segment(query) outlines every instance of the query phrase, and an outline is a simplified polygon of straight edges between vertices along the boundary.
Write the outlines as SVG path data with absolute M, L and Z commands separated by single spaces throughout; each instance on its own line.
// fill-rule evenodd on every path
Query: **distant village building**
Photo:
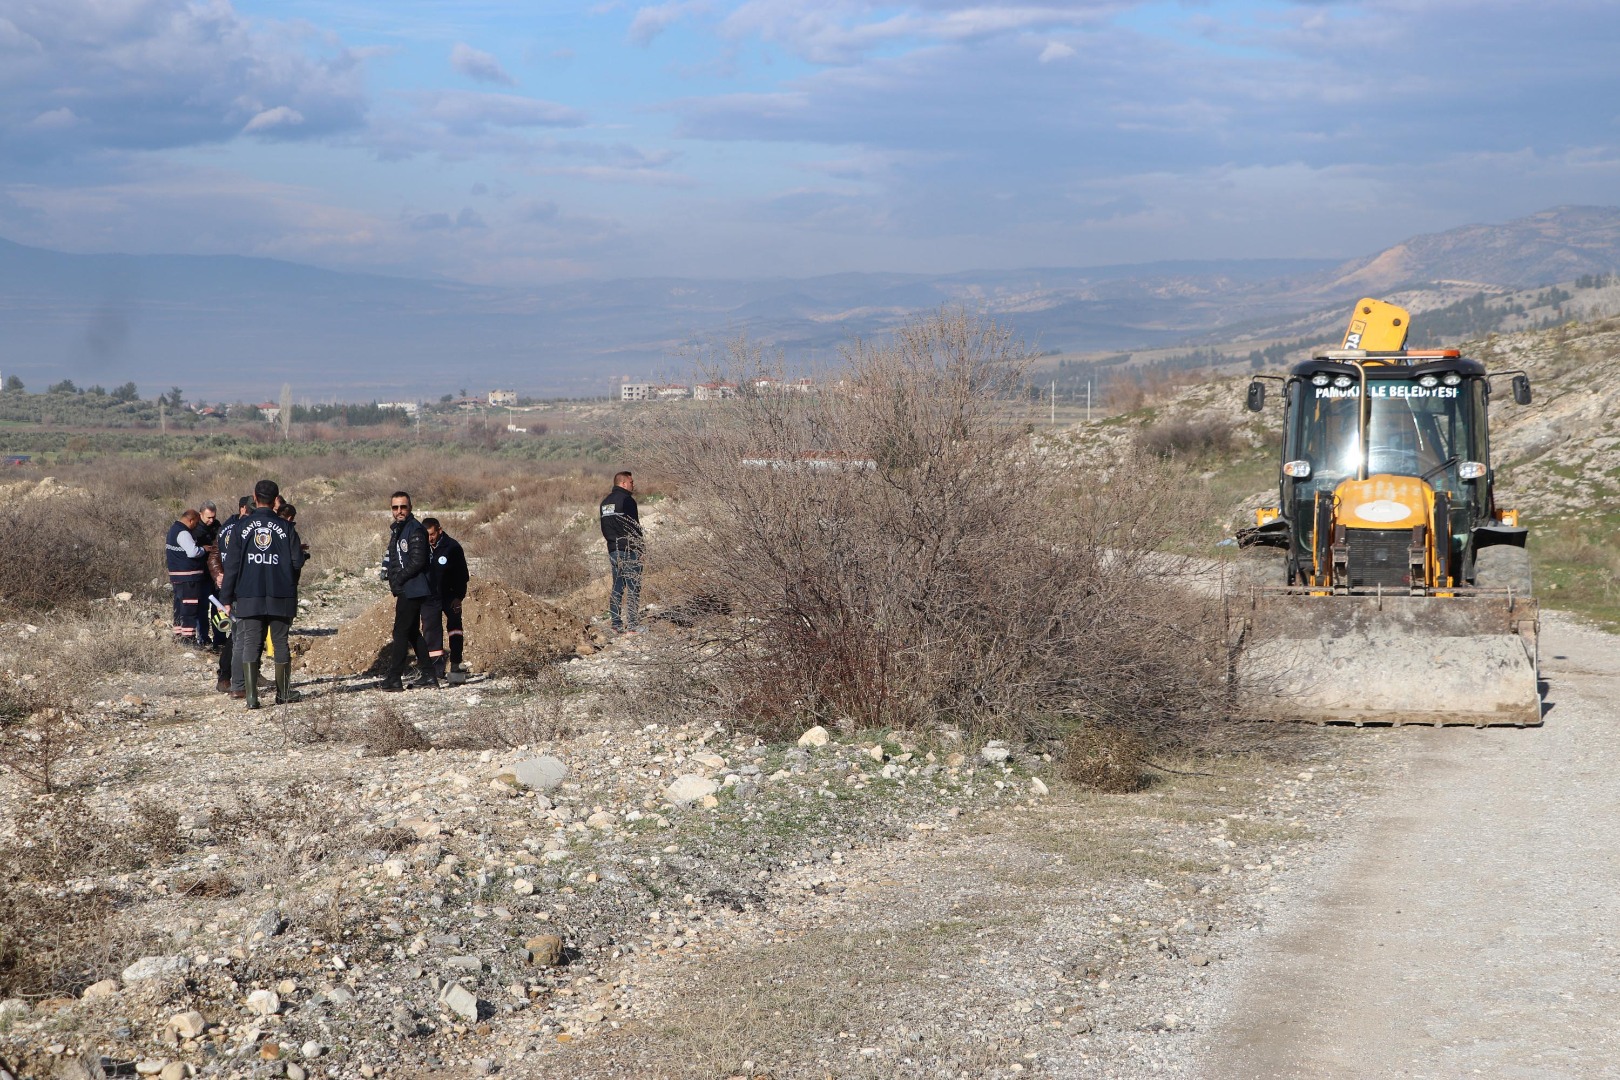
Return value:
M 634 401 L 639 402 L 649 400 L 651 388 L 647 383 L 627 383 L 621 385 L 620 389 L 621 401 Z
M 497 407 L 509 407 L 518 405 L 518 396 L 515 390 L 491 390 L 487 396 L 489 405 Z
M 727 399 L 736 396 L 737 388 L 736 384 L 727 382 L 713 382 L 700 384 L 695 387 L 694 397 L 698 400 L 702 401 Z
M 280 408 L 279 404 L 272 402 L 263 402 L 253 406 L 258 409 L 268 423 L 274 424 L 278 421 L 280 414 Z
M 378 402 L 378 408 L 388 410 L 397 410 L 402 412 L 411 417 L 415 417 L 419 410 L 419 405 L 415 402 Z
M 794 380 L 782 380 L 767 378 L 761 378 L 753 381 L 752 386 L 755 394 L 778 393 L 809 393 L 814 391 L 814 381 L 806 377 Z
M 691 396 L 691 388 L 682 384 L 666 384 L 651 388 L 654 397 L 660 400 L 683 399 Z

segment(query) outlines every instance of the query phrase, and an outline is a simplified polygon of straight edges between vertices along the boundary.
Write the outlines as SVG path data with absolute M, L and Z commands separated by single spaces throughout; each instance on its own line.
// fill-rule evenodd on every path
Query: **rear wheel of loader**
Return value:
M 1510 588 L 1516 595 L 1527 597 L 1532 595 L 1532 573 L 1528 553 L 1524 548 L 1508 545 L 1497 545 L 1480 549 L 1475 556 L 1475 584 L 1480 587 L 1491 588 Z

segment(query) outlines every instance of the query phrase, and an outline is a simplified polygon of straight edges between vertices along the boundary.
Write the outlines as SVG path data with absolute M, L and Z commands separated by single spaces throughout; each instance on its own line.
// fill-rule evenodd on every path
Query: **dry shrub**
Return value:
M 288 742 L 297 745 L 323 744 L 340 741 L 348 736 L 348 721 L 341 708 L 331 694 L 326 694 L 298 706 L 277 708 L 274 712 L 274 717 Z
M 855 345 L 845 355 L 844 381 L 815 395 L 764 393 L 656 414 L 640 457 L 681 480 L 692 528 L 688 544 L 662 555 L 690 596 L 723 597 L 731 615 L 707 619 L 669 662 L 682 679 L 697 674 L 754 732 L 778 738 L 796 734 L 810 718 L 844 727 L 924 730 L 943 723 L 992 734 L 1047 737 L 1080 720 L 1170 731 L 1223 706 L 1220 612 L 1190 594 L 1190 562 L 1169 554 L 1196 533 L 1207 514 L 1191 484 L 1174 464 L 1138 454 L 1088 474 L 1040 460 L 1015 417 L 1027 356 L 1002 328 L 960 313 L 942 312 L 903 328 L 886 346 Z M 746 387 L 773 376 L 745 346 L 734 346 L 727 378 Z
M 483 553 L 481 568 L 483 573 L 511 587 L 539 597 L 557 597 L 580 587 L 591 579 L 585 556 L 585 536 L 581 530 L 569 530 L 552 516 L 532 517 L 513 515 L 494 522 L 474 547 Z
M 118 951 L 139 947 L 135 939 L 106 932 L 114 907 L 112 898 L 100 889 L 88 893 L 53 891 L 49 893 L 20 883 L 0 881 L 0 998 L 73 993 L 119 969 L 124 958 Z
M 172 854 L 172 849 L 157 850 L 135 830 L 126 829 L 102 816 L 80 797 L 58 797 L 36 808 L 27 818 L 19 822 L 12 840 L 0 850 L 0 863 L 20 880 L 55 885 L 71 879 L 138 870 Z
M 62 766 L 75 755 L 82 730 L 67 701 L 51 693 L 37 681 L 25 681 L 7 676 L 0 679 L 0 765 L 40 792 L 49 794 L 60 786 Z
M 1150 745 L 1140 734 L 1114 727 L 1084 725 L 1072 730 L 1063 742 L 1061 770 L 1065 778 L 1083 786 L 1110 793 L 1131 793 L 1145 788 L 1151 781 L 1147 771 Z
M 6 551 L 6 570 L 0 577 L 0 606 L 10 611 L 49 610 L 83 600 L 109 596 L 120 591 L 145 592 L 150 581 L 164 573 L 162 539 L 169 520 L 161 509 L 133 498 L 97 499 L 81 493 L 68 493 L 49 498 L 28 499 L 0 506 L 0 550 Z
M 1191 458 L 1232 454 L 1239 444 L 1231 422 L 1218 418 L 1208 418 L 1198 420 L 1186 419 L 1166 420 L 1141 429 L 1135 437 L 1135 445 L 1139 452 L 1161 458 Z
M 183 655 L 169 640 L 166 617 L 161 624 L 154 621 L 151 612 L 143 613 L 125 604 L 110 601 L 87 604 L 74 611 L 56 611 L 37 632 L 13 643 L 5 643 L 9 662 L 18 669 L 34 672 L 58 685 L 88 690 L 105 681 L 132 674 L 172 675 L 182 669 Z
M 388 756 L 407 751 L 421 751 L 432 749 L 433 744 L 419 729 L 391 705 L 384 703 L 372 707 L 354 722 L 354 736 L 365 748 L 368 754 L 375 756 Z
M 486 708 L 467 715 L 463 725 L 463 740 L 469 748 L 484 749 L 488 748 L 511 749 L 548 745 L 577 734 L 577 729 L 570 716 L 569 701 L 578 692 L 554 665 L 539 672 L 532 696 L 527 696 L 515 709 L 508 711 L 497 708 Z

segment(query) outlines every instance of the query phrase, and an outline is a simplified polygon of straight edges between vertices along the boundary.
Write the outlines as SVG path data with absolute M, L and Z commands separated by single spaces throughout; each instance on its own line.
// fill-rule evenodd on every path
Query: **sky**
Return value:
M 850 271 L 937 272 L 1235 257 L 1347 257 L 1370 253 L 1410 235 L 1514 217 L 1556 205 L 1620 203 L 1620 4 L 1608 0 L 1245 0 L 864 3 L 860 0 L 678 0 L 574 5 L 545 0 L 0 0 L 0 237 L 63 251 L 261 255 L 341 269 L 522 286 L 584 278 L 805 276 Z

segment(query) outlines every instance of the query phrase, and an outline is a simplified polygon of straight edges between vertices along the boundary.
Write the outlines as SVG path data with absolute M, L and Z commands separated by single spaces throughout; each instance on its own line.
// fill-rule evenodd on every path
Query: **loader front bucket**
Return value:
M 1538 680 L 1538 607 L 1535 601 L 1503 592 L 1470 590 L 1447 596 L 1373 595 L 1313 595 L 1309 589 L 1258 588 L 1229 600 L 1228 619 L 1235 685 L 1251 708 L 1266 718 L 1324 723 L 1462 725 L 1540 725 L 1542 714 Z

